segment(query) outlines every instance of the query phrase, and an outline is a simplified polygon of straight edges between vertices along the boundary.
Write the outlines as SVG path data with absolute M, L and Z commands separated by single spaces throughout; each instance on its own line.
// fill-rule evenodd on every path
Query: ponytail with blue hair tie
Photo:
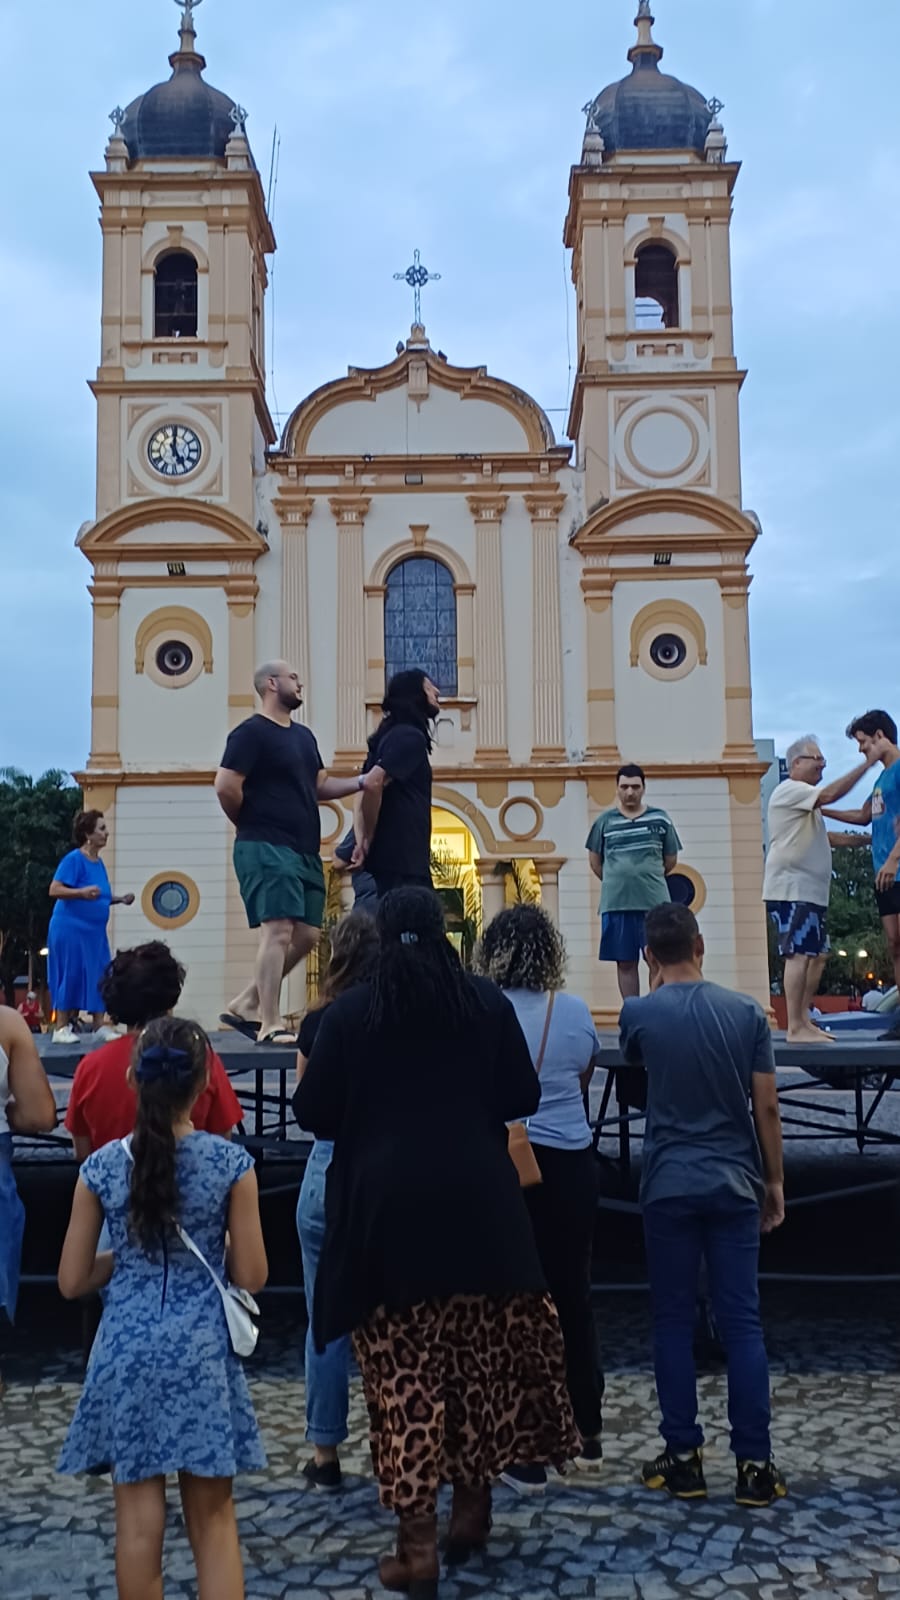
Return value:
M 194 1064 L 191 1056 L 187 1051 L 164 1044 L 156 1044 L 143 1050 L 135 1063 L 134 1074 L 138 1083 L 148 1084 L 166 1080 L 176 1084 L 189 1082 L 194 1074 Z

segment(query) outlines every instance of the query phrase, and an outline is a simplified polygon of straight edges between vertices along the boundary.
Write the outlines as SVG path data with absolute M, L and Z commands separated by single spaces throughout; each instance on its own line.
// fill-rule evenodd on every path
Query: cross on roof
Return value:
M 414 293 L 414 320 L 417 325 L 421 325 L 421 289 L 431 282 L 440 281 L 441 273 L 431 273 L 421 264 L 420 250 L 415 249 L 413 259 L 413 264 L 403 272 L 394 273 L 394 281 L 405 281 Z

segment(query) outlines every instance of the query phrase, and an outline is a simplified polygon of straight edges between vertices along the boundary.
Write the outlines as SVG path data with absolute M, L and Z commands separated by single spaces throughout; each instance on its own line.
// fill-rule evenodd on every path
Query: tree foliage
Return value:
M 861 979 L 869 972 L 889 985 L 895 980 L 875 897 L 873 865 L 869 846 L 843 847 L 834 849 L 832 883 L 828 922 L 832 953 L 824 974 L 823 992 L 845 992 L 849 985 Z M 861 948 L 867 952 L 867 959 L 858 958 L 857 953 Z M 842 948 L 848 953 L 844 959 L 835 953 Z
M 15 768 L 0 768 L 0 981 L 11 998 L 13 979 L 28 970 L 30 957 L 35 956 L 45 944 L 52 907 L 48 894 L 49 885 L 59 860 L 71 846 L 73 818 L 83 804 L 81 792 L 63 771 L 50 770 L 35 780 Z

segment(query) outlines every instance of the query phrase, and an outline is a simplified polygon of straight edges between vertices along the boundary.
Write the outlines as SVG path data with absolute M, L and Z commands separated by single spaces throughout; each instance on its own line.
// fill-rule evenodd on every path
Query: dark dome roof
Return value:
M 182 29 L 181 48 L 169 58 L 173 71 L 169 79 L 152 87 L 127 107 L 121 126 L 121 133 L 127 145 L 130 160 L 162 158 L 224 158 L 228 140 L 236 130 L 232 115 L 236 102 L 204 81 L 202 74 L 206 61 L 194 48 L 193 27 L 189 31 Z
M 650 31 L 653 20 L 648 7 L 642 3 L 637 25 L 644 24 L 638 43 L 628 54 L 633 67 L 630 76 L 603 89 L 589 107 L 589 126 L 601 133 L 607 153 L 621 150 L 690 149 L 702 155 L 713 114 L 705 98 L 698 90 L 658 70 L 663 49 L 653 41 Z

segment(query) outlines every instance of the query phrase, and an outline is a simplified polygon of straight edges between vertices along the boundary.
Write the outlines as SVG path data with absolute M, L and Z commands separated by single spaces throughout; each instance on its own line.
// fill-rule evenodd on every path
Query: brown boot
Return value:
M 472 1487 L 454 1482 L 451 1515 L 446 1548 L 447 1565 L 460 1565 L 466 1562 L 472 1553 L 482 1551 L 486 1548 L 492 1524 L 491 1511 L 491 1485 Z
M 383 1587 L 391 1591 L 408 1593 L 410 1600 L 437 1600 L 439 1567 L 437 1544 L 437 1516 L 401 1516 L 398 1531 L 396 1554 L 382 1557 L 379 1563 L 379 1575 Z

